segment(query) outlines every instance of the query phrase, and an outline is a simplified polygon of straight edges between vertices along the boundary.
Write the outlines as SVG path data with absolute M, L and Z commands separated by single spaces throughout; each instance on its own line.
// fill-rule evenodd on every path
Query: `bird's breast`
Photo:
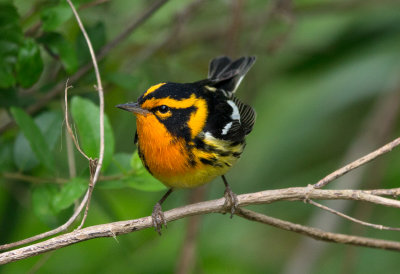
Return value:
M 143 163 L 152 175 L 169 187 L 178 188 L 186 188 L 195 187 L 209 182 L 218 176 L 225 174 L 238 158 L 237 156 L 227 155 L 221 157 L 215 152 L 209 152 L 192 147 L 186 143 L 185 139 L 173 136 L 165 127 L 162 123 L 160 123 L 154 115 L 142 116 L 138 115 L 137 120 L 137 126 L 139 153 Z

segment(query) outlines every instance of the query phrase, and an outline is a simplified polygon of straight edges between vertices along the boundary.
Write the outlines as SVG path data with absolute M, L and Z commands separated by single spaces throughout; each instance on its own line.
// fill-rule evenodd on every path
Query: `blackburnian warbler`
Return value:
M 136 115 L 137 131 L 135 135 L 135 140 L 141 160 L 148 171 L 170 189 L 154 207 L 152 215 L 154 228 L 160 233 L 163 224 L 167 225 L 160 205 L 174 189 L 196 187 L 209 182 L 218 176 L 222 176 L 225 186 L 225 193 L 226 205 L 231 208 L 232 215 L 239 204 L 237 198 L 230 188 L 224 175 L 239 159 L 245 146 L 245 136 L 251 132 L 255 121 L 256 115 L 252 107 L 241 102 L 234 96 L 236 90 L 244 76 L 255 62 L 255 57 L 243 57 L 233 61 L 227 57 L 214 58 L 210 63 L 207 79 L 191 83 L 160 83 L 149 88 L 136 102 L 118 105 L 119 108 L 132 112 Z

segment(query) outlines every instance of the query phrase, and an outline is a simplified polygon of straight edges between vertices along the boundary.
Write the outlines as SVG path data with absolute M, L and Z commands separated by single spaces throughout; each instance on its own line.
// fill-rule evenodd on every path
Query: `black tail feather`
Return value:
M 209 68 L 208 79 L 212 82 L 215 87 L 222 89 L 229 93 L 233 94 L 236 90 L 244 76 L 249 70 L 254 63 L 256 59 L 255 57 L 242 57 L 236 60 L 232 61 L 229 57 L 223 56 L 211 60 Z

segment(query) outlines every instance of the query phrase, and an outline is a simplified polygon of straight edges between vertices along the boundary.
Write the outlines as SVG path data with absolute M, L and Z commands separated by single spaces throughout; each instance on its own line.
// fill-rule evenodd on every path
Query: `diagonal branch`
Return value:
M 0 264 L 4 264 L 15 261 L 34 256 L 80 242 L 96 238 L 105 237 L 113 237 L 148 228 L 153 228 L 151 216 L 133 220 L 116 222 L 88 227 L 48 239 L 48 240 L 6 252 L 0 253 Z M 400 208 L 400 201 L 381 197 L 367 193 L 361 190 L 329 190 L 313 189 L 309 187 L 296 187 L 290 188 L 264 191 L 239 195 L 238 200 L 241 207 L 254 204 L 267 204 L 280 201 L 302 201 L 306 199 L 335 200 L 354 200 L 368 202 L 382 205 L 390 207 Z M 285 221 L 279 220 L 282 225 L 280 228 L 292 231 L 323 240 L 352 244 L 376 248 L 388 249 L 400 251 L 400 242 L 396 242 L 360 237 L 349 235 L 322 232 L 313 228 L 309 228 L 308 234 L 305 226 L 295 225 L 295 229 L 287 229 L 284 224 L 290 228 Z M 207 201 L 173 209 L 165 212 L 165 218 L 169 222 L 184 218 L 190 216 L 212 213 L 223 213 L 227 212 L 225 205 L 225 198 L 221 198 L 216 200 Z
M 360 219 L 355 218 L 343 213 L 326 206 L 308 199 L 306 202 L 311 204 L 317 207 L 336 215 L 349 220 L 355 223 L 381 230 L 383 230 L 400 231 L 400 228 L 396 227 L 390 227 L 378 224 L 375 224 L 359 220 Z
M 268 216 L 250 210 L 242 209 L 238 209 L 240 210 L 235 214 L 248 220 L 255 221 L 273 226 L 281 229 L 298 233 L 319 240 L 330 242 L 354 245 L 375 248 L 391 250 L 400 251 L 400 242 L 377 239 L 371 238 L 348 235 L 344 234 L 327 232 L 316 228 L 301 225 Z
M 400 137 L 396 139 L 374 151 L 362 157 L 343 167 L 328 175 L 312 186 L 315 188 L 321 188 L 325 186 L 332 181 L 344 175 L 350 171 L 359 167 L 375 159 L 380 156 L 389 152 L 399 145 L 400 145 Z

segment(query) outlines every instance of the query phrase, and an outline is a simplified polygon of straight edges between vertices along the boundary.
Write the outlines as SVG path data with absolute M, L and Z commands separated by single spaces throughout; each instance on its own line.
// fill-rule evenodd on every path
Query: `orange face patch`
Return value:
M 154 115 L 146 115 L 148 116 L 137 115 L 137 128 L 139 144 L 140 149 L 145 158 L 146 163 L 153 175 L 163 181 L 162 177 L 171 177 L 186 173 L 191 169 L 186 156 L 186 148 L 184 140 L 181 140 L 172 136 L 161 122 L 160 123 Z

